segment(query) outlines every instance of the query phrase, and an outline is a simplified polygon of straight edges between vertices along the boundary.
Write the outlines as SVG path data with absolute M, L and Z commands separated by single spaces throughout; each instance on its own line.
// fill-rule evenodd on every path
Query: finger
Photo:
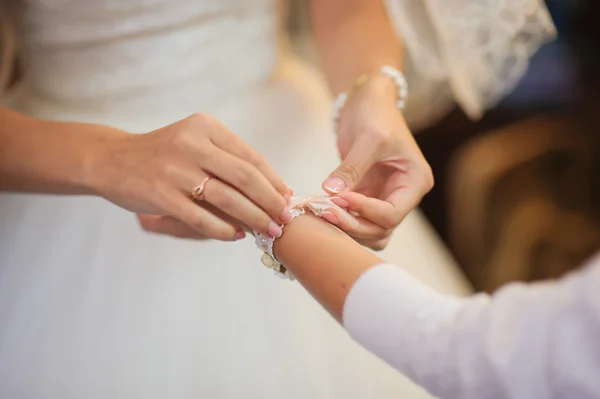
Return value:
M 380 226 L 385 229 L 393 229 L 398 226 L 410 211 L 419 204 L 420 198 L 417 194 L 410 195 L 407 189 L 398 189 L 385 200 L 365 196 L 359 193 L 353 192 L 340 193 L 338 196 L 343 202 L 333 198 L 333 202 L 349 211 L 358 213 L 362 217 Z
M 237 220 L 236 220 L 229 215 L 224 212 L 220 209 L 209 203 L 205 201 L 197 202 L 197 205 L 200 206 L 219 218 L 235 226 L 240 230 L 248 232 L 252 232 L 254 230 Z
M 213 214 L 194 203 L 189 197 L 183 194 L 179 195 L 175 194 L 172 199 L 172 203 L 170 207 L 173 211 L 172 216 L 181 221 L 197 232 L 207 237 L 224 241 L 232 241 L 236 239 L 236 234 L 239 230 L 237 227 L 219 218 Z
M 218 133 L 211 134 L 211 141 L 219 148 L 238 158 L 242 159 L 252 165 L 259 170 L 276 191 L 283 196 L 290 193 L 290 189 L 264 158 L 255 150 L 246 143 L 238 136 L 232 132 L 219 122 L 219 129 Z
M 205 170 L 236 189 L 267 213 L 271 218 L 281 224 L 289 222 L 291 218 L 287 204 L 287 200 L 275 189 L 261 172 L 253 166 L 247 162 L 238 158 L 233 155 L 216 147 L 212 152 L 209 159 L 204 159 L 201 165 Z
M 332 201 L 343 208 L 351 212 L 355 212 L 362 217 L 386 229 L 391 229 L 397 226 L 405 215 L 401 210 L 395 208 L 393 204 L 389 202 L 366 196 L 362 194 L 354 192 L 346 192 L 338 194 L 338 198 L 333 198 Z
M 346 212 L 332 208 L 327 211 L 322 213 L 322 218 L 341 229 L 349 235 L 356 239 L 371 240 L 375 240 L 383 238 L 389 235 L 390 231 L 379 226 L 363 218 L 354 216 Z
M 414 174 L 412 174 L 410 181 L 405 184 L 398 187 L 389 194 L 384 200 L 392 205 L 395 210 L 396 218 L 396 225 L 400 223 L 414 208 L 418 207 L 425 195 L 432 190 L 434 183 L 434 178 L 430 166 L 423 160 L 418 163 Z
M 377 161 L 380 149 L 380 144 L 375 140 L 368 140 L 367 134 L 358 137 L 347 155 L 337 169 L 333 171 L 323 183 L 322 188 L 330 194 L 334 194 L 349 190 L 351 190 L 358 185 L 368 171 Z
M 276 222 L 263 210 L 247 198 L 237 190 L 215 177 L 205 181 L 202 195 L 203 199 L 195 204 L 201 206 L 220 219 L 232 225 L 242 225 L 246 227 L 251 231 L 257 231 L 268 234 L 272 237 L 279 237 L 282 232 L 280 224 Z M 200 179 L 205 179 L 206 175 L 202 175 L 201 171 L 195 172 L 184 170 L 180 170 L 176 178 L 181 184 L 182 187 L 189 187 Z M 291 213 L 287 219 L 283 222 L 286 223 L 291 220 Z
M 356 241 L 362 245 L 376 251 L 380 251 L 386 248 L 389 243 L 391 239 L 391 235 L 387 237 L 382 239 L 376 240 L 363 240 L 357 239 Z
M 274 238 L 279 237 L 282 233 L 282 229 L 279 224 L 273 220 L 260 208 L 235 189 L 224 183 L 216 179 L 211 179 L 206 182 L 204 193 L 204 202 L 209 203 L 232 218 L 249 227 L 251 230 L 265 233 Z
M 179 238 L 198 239 L 205 239 L 208 238 L 188 226 L 184 223 L 170 216 L 144 215 L 137 215 L 138 221 L 143 229 L 149 232 L 171 236 Z

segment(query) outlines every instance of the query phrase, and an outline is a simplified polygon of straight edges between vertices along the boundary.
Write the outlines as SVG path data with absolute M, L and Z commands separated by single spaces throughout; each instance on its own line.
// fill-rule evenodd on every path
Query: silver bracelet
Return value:
M 397 97 L 396 106 L 401 112 L 404 108 L 408 94 L 408 83 L 403 73 L 397 69 L 391 66 L 384 66 L 380 68 L 379 73 L 388 77 L 393 80 L 393 81 L 397 87 Z M 333 118 L 335 132 L 337 133 L 339 126 L 339 120 L 341 112 L 348 98 L 348 92 L 344 92 L 337 96 L 333 103 L 332 120 Z

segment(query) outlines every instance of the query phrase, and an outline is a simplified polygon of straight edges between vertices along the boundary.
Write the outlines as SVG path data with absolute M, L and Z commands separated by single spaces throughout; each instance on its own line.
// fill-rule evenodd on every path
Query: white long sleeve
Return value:
M 435 395 L 444 398 L 476 399 L 509 398 L 537 399 L 554 398 L 576 399 L 600 398 L 600 257 L 596 257 L 582 270 L 553 283 L 511 284 L 490 297 L 482 294 L 465 298 L 457 298 L 439 294 L 415 279 L 398 266 L 384 264 L 371 268 L 360 277 L 351 289 L 344 306 L 344 326 L 355 340 Z

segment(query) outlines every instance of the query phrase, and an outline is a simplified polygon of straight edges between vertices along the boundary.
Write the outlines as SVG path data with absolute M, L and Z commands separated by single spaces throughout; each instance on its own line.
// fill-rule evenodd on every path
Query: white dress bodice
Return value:
M 60 107 L 70 112 L 97 113 L 100 108 L 107 114 L 145 117 L 166 112 L 178 105 L 179 113 L 167 117 L 172 120 L 197 111 L 210 112 L 250 93 L 274 75 L 278 62 L 278 6 L 274 0 L 214 0 L 210 1 L 176 0 L 30 0 L 25 3 L 20 36 L 24 48 L 26 68 L 25 80 L 20 88 L 21 107 L 37 112 L 47 112 L 55 116 Z

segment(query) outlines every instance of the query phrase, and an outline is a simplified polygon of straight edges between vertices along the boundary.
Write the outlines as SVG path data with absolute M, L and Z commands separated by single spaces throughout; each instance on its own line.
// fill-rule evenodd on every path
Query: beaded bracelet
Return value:
M 388 77 L 391 78 L 397 87 L 397 97 L 396 106 L 401 112 L 404 108 L 408 94 L 408 83 L 403 73 L 397 69 L 391 66 L 384 66 L 380 68 L 379 73 Z M 333 103 L 332 120 L 333 118 L 335 132 L 337 132 L 339 127 L 339 120 L 341 112 L 349 96 L 348 92 L 344 92 L 337 96 Z

